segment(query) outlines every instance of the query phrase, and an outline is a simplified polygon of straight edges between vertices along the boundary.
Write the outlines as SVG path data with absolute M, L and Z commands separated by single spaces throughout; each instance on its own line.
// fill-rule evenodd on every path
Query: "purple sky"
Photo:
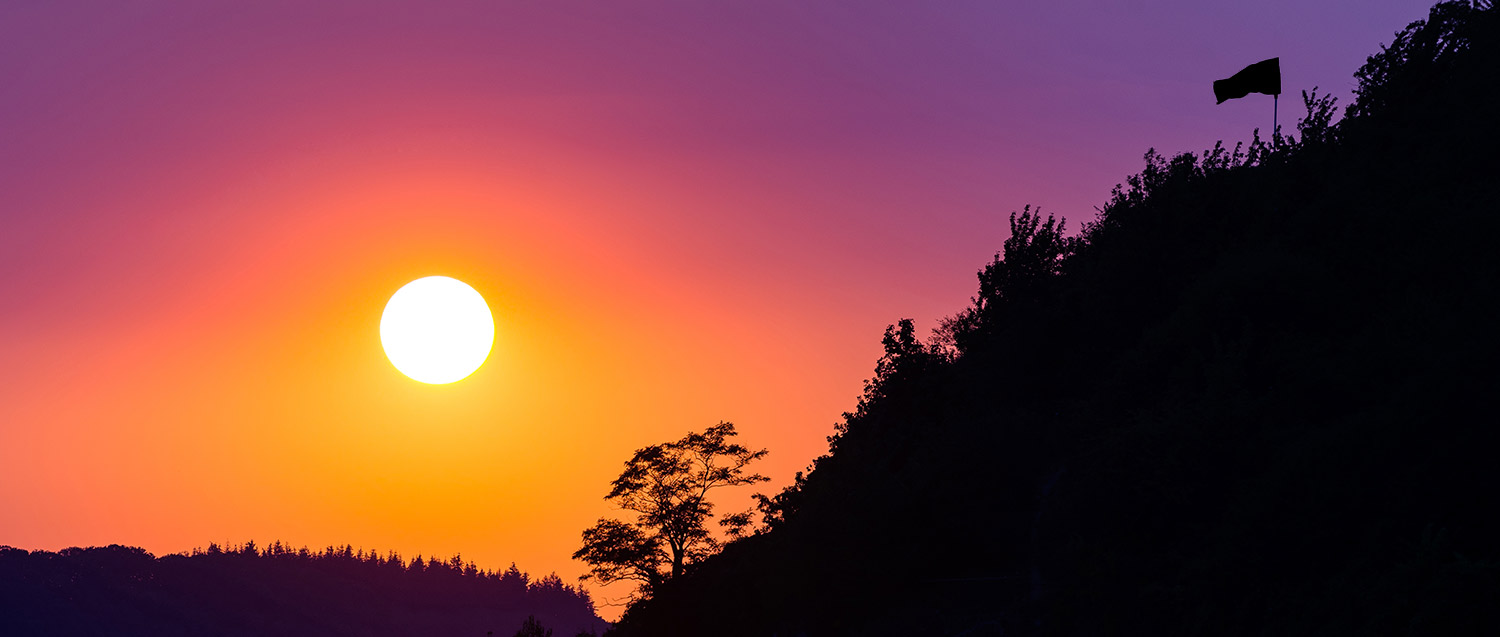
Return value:
M 928 319 L 963 300 L 971 272 L 1002 240 L 1005 214 L 1027 203 L 1082 221 L 1153 145 L 1164 151 L 1198 150 L 1269 126 L 1269 100 L 1260 95 L 1215 106 L 1209 83 L 1265 56 L 1283 58 L 1286 126 L 1301 112 L 1298 91 L 1317 85 L 1347 101 L 1354 69 L 1398 28 L 1424 14 L 1425 2 L 1284 2 L 979 2 L 451 3 L 439 9 L 383 3 L 247 3 L 238 11 L 191 3 L 41 3 L 0 8 L 0 192 L 6 193 L 0 252 L 0 310 L 50 313 L 46 301 L 96 281 L 105 260 L 193 259 L 193 254 L 151 256 L 138 250 L 185 221 L 156 198 L 131 197 L 110 209 L 88 200 L 89 194 L 235 178 L 249 156 L 261 170 L 295 155 L 352 148 L 388 153 L 399 137 L 505 143 L 507 115 L 533 144 L 542 140 L 604 164 L 655 167 L 629 178 L 645 191 L 681 191 L 687 182 L 727 194 L 754 191 L 775 202 L 755 212 L 703 205 L 624 225 L 670 227 L 668 242 L 689 235 L 708 253 L 737 244 L 762 256 L 741 265 L 759 271 L 784 260 L 792 272 L 817 271 L 825 261 L 867 262 L 873 280 L 904 272 L 896 312 Z
M 1244 139 L 1271 124 L 1271 98 L 1258 95 L 1216 106 L 1210 84 L 1268 56 L 1282 58 L 1285 129 L 1302 113 L 1299 91 L 1318 85 L 1347 105 L 1356 68 L 1407 23 L 1425 17 L 1427 2 L 797 2 L 242 2 L 7 2 L 0 5 L 0 512 L 0 543 L 37 548 L 120 541 L 172 552 L 210 541 L 362 542 L 405 552 L 460 551 L 484 564 L 576 575 L 576 532 L 605 511 L 601 492 L 630 450 L 726 419 L 740 424 L 749 444 L 773 449 L 764 469 L 778 487 L 816 456 L 878 357 L 881 328 L 904 316 L 925 329 L 964 306 L 977 287 L 974 274 L 1004 242 L 1009 213 L 1029 203 L 1067 218 L 1075 230 L 1154 146 L 1166 155 Z M 477 286 L 497 311 L 497 354 L 467 386 L 471 402 L 437 403 L 392 379 L 371 332 L 385 298 L 405 280 L 450 272 Z M 565 461 L 578 469 L 539 492 L 521 470 Z M 382 502 L 397 497 L 451 505 L 384 520 Z M 305 455 L 317 448 L 345 449 L 336 459 Z M 442 411 L 444 426 L 412 422 Z M 389 491 L 370 495 L 373 473 Z

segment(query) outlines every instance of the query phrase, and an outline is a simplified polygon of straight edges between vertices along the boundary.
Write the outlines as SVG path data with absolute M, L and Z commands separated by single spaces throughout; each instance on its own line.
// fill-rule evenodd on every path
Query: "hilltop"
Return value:
M 845 415 L 824 454 L 789 488 L 762 501 L 762 528 L 630 608 L 612 635 L 654 635 L 1498 634 L 1500 624 L 1500 513 L 1493 413 L 1500 396 L 1496 237 L 1500 235 L 1500 123 L 1500 12 L 1449 1 L 1406 29 L 1358 70 L 1355 101 L 1340 116 L 1333 99 L 1304 92 L 1306 114 L 1292 135 L 1169 157 L 1154 153 L 1075 236 L 1062 221 L 1027 208 L 1014 216 L 1001 253 L 980 271 L 978 295 L 926 340 L 904 319 L 886 330 L 884 354 L 855 409 Z

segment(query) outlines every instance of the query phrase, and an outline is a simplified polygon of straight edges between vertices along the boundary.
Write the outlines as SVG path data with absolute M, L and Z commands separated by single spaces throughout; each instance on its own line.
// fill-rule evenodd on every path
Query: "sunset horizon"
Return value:
M 901 319 L 911 318 L 920 341 L 976 303 L 976 274 L 997 258 L 1021 210 L 1056 216 L 1071 238 L 1100 216 L 1150 148 L 1163 157 L 1271 137 L 1272 97 L 1256 93 L 1216 105 L 1213 84 L 1258 61 L 1279 57 L 1277 117 L 1285 134 L 1304 116 L 1303 91 L 1353 102 L 1356 69 L 1432 6 L 1429 1 L 1303 3 L 1280 1 L 1232 7 L 1181 1 L 1141 9 L 1101 1 L 1019 8 L 974 1 L 941 7 L 919 3 L 359 4 L 258 3 L 231 8 L 182 2 L 10 5 L 0 15 L 0 450 L 0 546 L 42 551 L 124 544 L 161 556 L 253 542 L 461 559 L 497 573 L 511 567 L 576 585 L 591 569 L 574 556 L 585 528 L 628 512 L 606 497 L 636 451 L 730 422 L 767 481 L 713 491 L 714 514 L 739 513 L 795 484 L 841 435 L 847 414 L 863 406 Z M 584 583 L 604 620 L 617 621 L 637 583 L 598 584 Z M 425 281 L 442 289 L 401 309 L 397 290 Z

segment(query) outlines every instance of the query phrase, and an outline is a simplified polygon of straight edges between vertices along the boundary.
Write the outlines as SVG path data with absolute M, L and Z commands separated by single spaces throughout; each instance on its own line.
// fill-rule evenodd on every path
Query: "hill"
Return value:
M 1077 235 L 1029 208 L 1014 216 L 1003 253 L 980 271 L 978 296 L 925 342 L 906 320 L 890 326 L 873 379 L 806 476 L 762 504 L 763 527 L 631 607 L 612 635 L 1153 635 L 1500 634 L 1500 517 L 1494 412 L 1500 397 L 1496 237 L 1500 235 L 1500 82 L 1500 12 L 1449 1 L 1411 25 L 1358 70 L 1356 98 L 1339 119 L 1333 100 L 1304 93 L 1307 112 L 1295 135 L 1167 158 L 1154 152 Z
M 513 635 L 531 615 L 561 637 L 602 631 L 608 625 L 596 615 L 588 593 L 565 584 L 555 574 L 534 580 L 513 566 L 504 573 L 484 572 L 456 556 L 448 560 L 404 560 L 397 555 L 357 552 L 351 547 L 330 547 L 318 552 L 291 549 L 277 542 L 263 549 L 251 543 L 228 550 L 212 545 L 207 550 L 156 557 L 139 548 L 118 546 L 65 549 L 57 553 L 0 547 L 0 633 L 11 635 L 130 635 L 317 636 Z

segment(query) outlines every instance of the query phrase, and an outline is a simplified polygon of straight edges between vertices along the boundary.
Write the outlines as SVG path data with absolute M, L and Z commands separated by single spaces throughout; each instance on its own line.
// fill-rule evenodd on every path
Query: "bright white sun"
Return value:
M 485 300 L 475 289 L 460 281 L 446 276 L 430 276 L 412 281 L 396 291 L 386 305 L 380 324 L 380 338 L 387 356 L 397 369 L 414 380 L 431 384 L 452 383 L 469 376 L 483 364 L 492 349 L 494 337 L 494 321 Z

